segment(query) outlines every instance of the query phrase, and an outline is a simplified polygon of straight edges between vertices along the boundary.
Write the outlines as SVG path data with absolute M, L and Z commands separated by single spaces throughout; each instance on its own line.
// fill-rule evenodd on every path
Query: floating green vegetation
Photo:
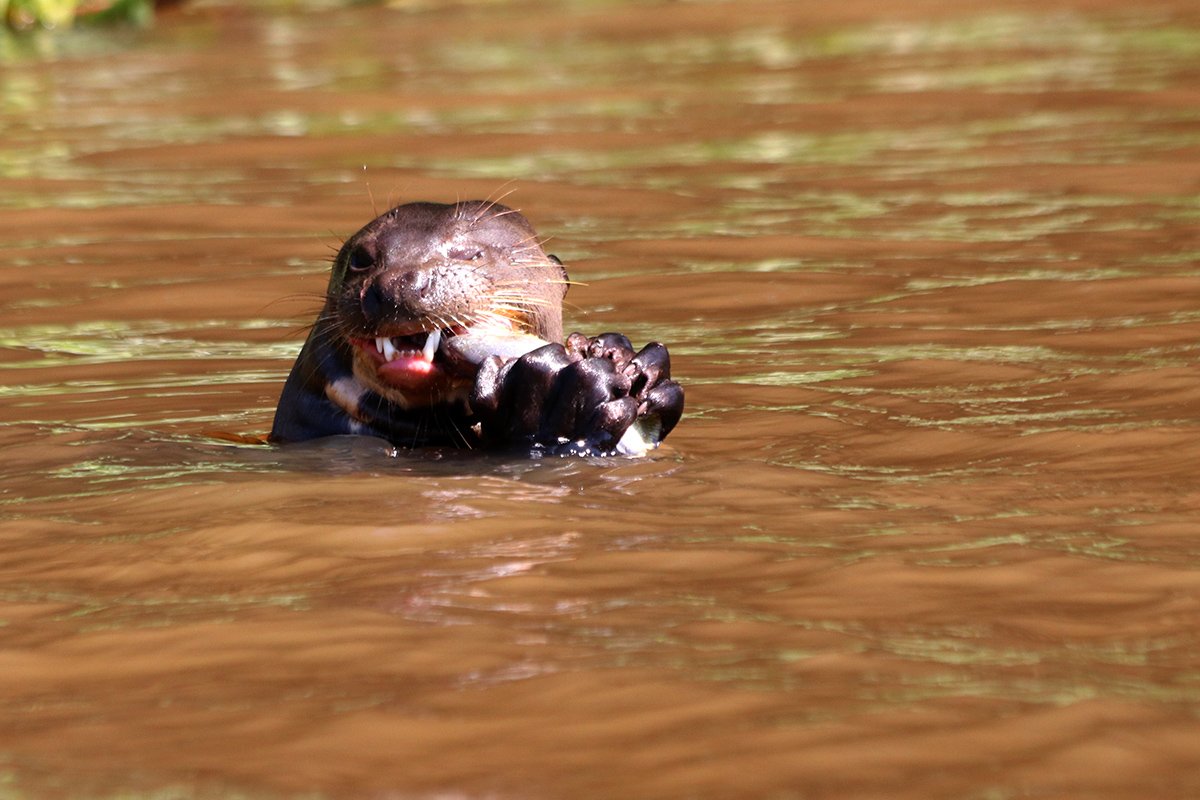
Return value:
M 1064 424 L 1068 422 L 1084 420 L 1111 420 L 1120 416 L 1118 412 L 1101 409 L 1077 409 L 1046 412 L 1016 412 L 985 414 L 979 414 L 948 419 L 924 419 L 908 415 L 898 415 L 894 418 L 909 426 L 950 430 L 967 426 L 1019 426 L 1023 427 L 1035 422 Z
M 995 648 L 981 642 L 961 638 L 910 636 L 896 635 L 881 643 L 885 649 L 901 657 L 952 665 L 976 665 L 999 666 L 1033 665 L 1041 662 L 1043 656 L 1035 651 L 1012 648 Z
M 68 797 L 88 797 L 94 800 L 215 800 L 281 800 L 285 797 L 291 800 L 324 800 L 328 796 L 315 792 L 282 795 L 263 789 L 241 788 L 222 784 L 219 789 L 202 789 L 193 784 L 168 785 L 150 788 L 140 787 L 114 788 L 110 790 L 99 790 L 91 786 L 87 791 L 63 792 L 60 783 L 55 783 L 51 794 Z M 0 772 L 0 800 L 30 800 L 47 796 L 39 787 L 36 779 L 25 780 L 21 772 Z
M 84 598 L 78 607 L 61 615 L 59 619 L 80 619 L 122 611 L 122 623 L 137 620 L 143 625 L 160 625 L 169 624 L 172 616 L 191 610 L 214 610 L 224 613 L 246 609 L 273 607 L 305 611 L 309 606 L 309 596 L 302 594 L 289 594 L 254 596 L 240 596 L 228 594 L 217 594 L 212 596 L 148 598 L 121 598 L 115 601 L 109 600 L 100 601 Z M 90 630 L 120 629 L 130 625 L 111 621 L 88 628 Z M 148 621 L 144 618 L 150 613 L 156 617 Z M 60 595 L 57 602 L 65 602 Z
M 157 465 L 135 464 L 112 458 L 100 458 L 81 461 L 52 471 L 48 474 L 55 478 L 86 481 L 89 485 L 110 482 L 137 481 L 139 485 L 151 484 L 160 489 L 164 483 L 170 486 L 194 485 L 200 477 L 213 475 L 224 476 L 238 472 L 254 473 L 268 471 L 274 466 L 230 459 L 208 462 L 198 462 L 182 463 L 172 468 Z
M 78 22 L 86 24 L 131 23 L 142 25 L 147 24 L 153 19 L 154 0 L 68 0 L 0 0 L 0 17 L 6 26 L 14 30 L 28 30 L 34 28 L 64 28 Z
M 1039 268 L 1032 268 L 1019 271 L 979 275 L 950 275 L 934 278 L 915 278 L 908 281 L 905 288 L 915 292 L 935 291 L 948 288 L 963 288 L 983 286 L 1012 281 L 1050 281 L 1059 282 L 1098 281 L 1132 277 L 1138 275 L 1136 271 L 1124 269 L 1110 268 L 1079 269 L 1073 270 Z
M 294 357 L 299 342 L 292 340 L 251 344 L 236 338 L 225 341 L 203 340 L 181 335 L 179 324 L 162 321 L 123 322 L 99 320 L 60 325 L 54 324 L 25 326 L 0 330 L 0 349 L 35 351 L 42 356 L 23 360 L 0 362 L 0 369 L 19 370 L 67 365 L 97 364 L 139 361 L 214 359 L 225 360 L 268 359 L 288 360 Z M 294 327 L 290 322 L 276 320 L 206 320 L 188 323 L 188 329 L 215 329 L 223 331 L 254 330 Z M 0 394 L 8 391 L 11 387 L 0 387 Z
M 865 26 L 840 29 L 825 35 L 804 40 L 812 56 L 906 55 L 988 51 L 1002 53 L 1018 48 L 1023 50 L 1068 51 L 1092 54 L 1153 54 L 1158 57 L 1190 58 L 1200 52 L 1200 40 L 1192 29 L 1180 26 L 1130 27 L 1103 24 L 1078 14 L 1058 12 L 1049 14 L 988 14 L 930 21 L 891 21 Z M 776 50 L 786 43 L 776 42 Z
M 1129 199 L 1113 196 L 1062 196 L 1046 193 L 1004 191 L 982 192 L 947 192 L 935 185 L 934 190 L 865 194 L 843 191 L 790 191 L 786 189 L 751 197 L 735 195 L 723 205 L 720 222 L 686 223 L 682 231 L 750 235 L 764 230 L 801 231 L 830 236 L 860 236 L 869 223 L 871 238 L 965 241 L 1018 241 L 1084 228 L 1093 231 L 1144 226 L 1146 222 L 1103 221 L 1103 210 L 1129 206 Z M 904 214 L 902 227 L 891 229 L 879 226 L 895 214 Z M 1173 208 L 1155 210 L 1155 218 L 1188 213 Z
M 871 370 L 855 369 L 824 369 L 798 372 L 786 372 L 778 371 L 743 375 L 722 379 L 719 383 L 745 384 L 776 386 L 801 386 L 819 384 L 868 376 L 872 374 Z
M 1017 364 L 1036 364 L 1075 361 L 1075 355 L 1045 347 L 1033 345 L 991 345 L 960 346 L 925 343 L 908 344 L 853 348 L 825 348 L 810 351 L 809 355 L 823 359 L 825 363 L 862 364 L 877 364 L 897 361 L 916 360 L 969 361 L 975 362 Z

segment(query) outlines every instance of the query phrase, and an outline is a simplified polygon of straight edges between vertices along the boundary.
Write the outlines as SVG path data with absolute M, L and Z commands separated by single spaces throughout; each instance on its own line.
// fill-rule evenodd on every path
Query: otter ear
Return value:
M 568 273 L 562 261 L 555 254 L 547 254 L 548 258 L 553 262 L 559 266 L 564 282 L 564 296 L 569 288 L 570 282 Z

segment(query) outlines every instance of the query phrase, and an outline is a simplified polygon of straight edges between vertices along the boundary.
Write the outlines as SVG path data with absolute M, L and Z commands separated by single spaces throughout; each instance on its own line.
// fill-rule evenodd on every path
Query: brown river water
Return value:
M 150 30 L 93 30 L 0 39 L 0 798 L 964 798 L 1186 798 L 1200 795 L 1200 7 L 1193 0 L 560 2 L 430 2 L 377 5 L 195 3 L 170 10 Z M 393 202 L 499 196 L 522 209 L 572 271 L 567 328 L 666 341 L 689 404 L 678 430 L 651 458 L 536 462 L 427 452 L 394 456 L 368 438 L 286 449 L 231 443 L 213 433 L 264 434 L 341 240 Z

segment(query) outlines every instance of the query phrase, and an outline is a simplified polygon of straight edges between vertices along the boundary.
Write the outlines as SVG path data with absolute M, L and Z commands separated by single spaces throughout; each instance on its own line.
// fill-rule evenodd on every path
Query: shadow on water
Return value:
M 576 458 L 532 459 L 522 456 L 433 448 L 413 451 L 395 448 L 380 438 L 343 436 L 283 446 L 252 443 L 230 443 L 225 436 L 170 436 L 151 431 L 127 430 L 119 433 L 83 431 L 37 435 L 43 452 L 48 445 L 59 458 L 32 469 L 29 460 L 1 472 L 11 486 L 0 506 L 18 506 L 31 500 L 53 501 L 213 484 L 222 486 L 250 476 L 283 480 L 293 477 L 413 482 L 413 486 L 437 484 L 441 480 L 474 482 L 475 490 L 486 495 L 489 486 L 522 485 L 550 487 L 565 485 L 581 477 L 627 473 L 632 481 L 667 475 L 678 457 L 665 451 L 636 461 L 622 458 Z M 8 436 L 25 436 L 24 431 L 9 429 Z M 23 484 L 29 488 L 24 495 L 16 488 Z

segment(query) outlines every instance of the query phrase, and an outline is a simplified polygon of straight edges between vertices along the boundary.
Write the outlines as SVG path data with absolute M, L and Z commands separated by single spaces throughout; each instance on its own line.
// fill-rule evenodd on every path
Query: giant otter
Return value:
M 408 203 L 379 216 L 347 240 L 335 258 L 324 305 L 286 381 L 278 404 L 270 441 L 293 442 L 325 436 L 351 434 L 380 436 L 399 447 L 441 446 L 545 455 L 606 455 L 638 452 L 656 446 L 673 428 L 683 412 L 683 390 L 671 378 L 666 347 L 653 342 L 635 354 L 628 339 L 616 333 L 589 338 L 575 333 L 562 343 L 562 302 L 569 281 L 560 260 L 544 253 L 534 229 L 519 212 L 493 202 L 469 201 L 452 204 Z

